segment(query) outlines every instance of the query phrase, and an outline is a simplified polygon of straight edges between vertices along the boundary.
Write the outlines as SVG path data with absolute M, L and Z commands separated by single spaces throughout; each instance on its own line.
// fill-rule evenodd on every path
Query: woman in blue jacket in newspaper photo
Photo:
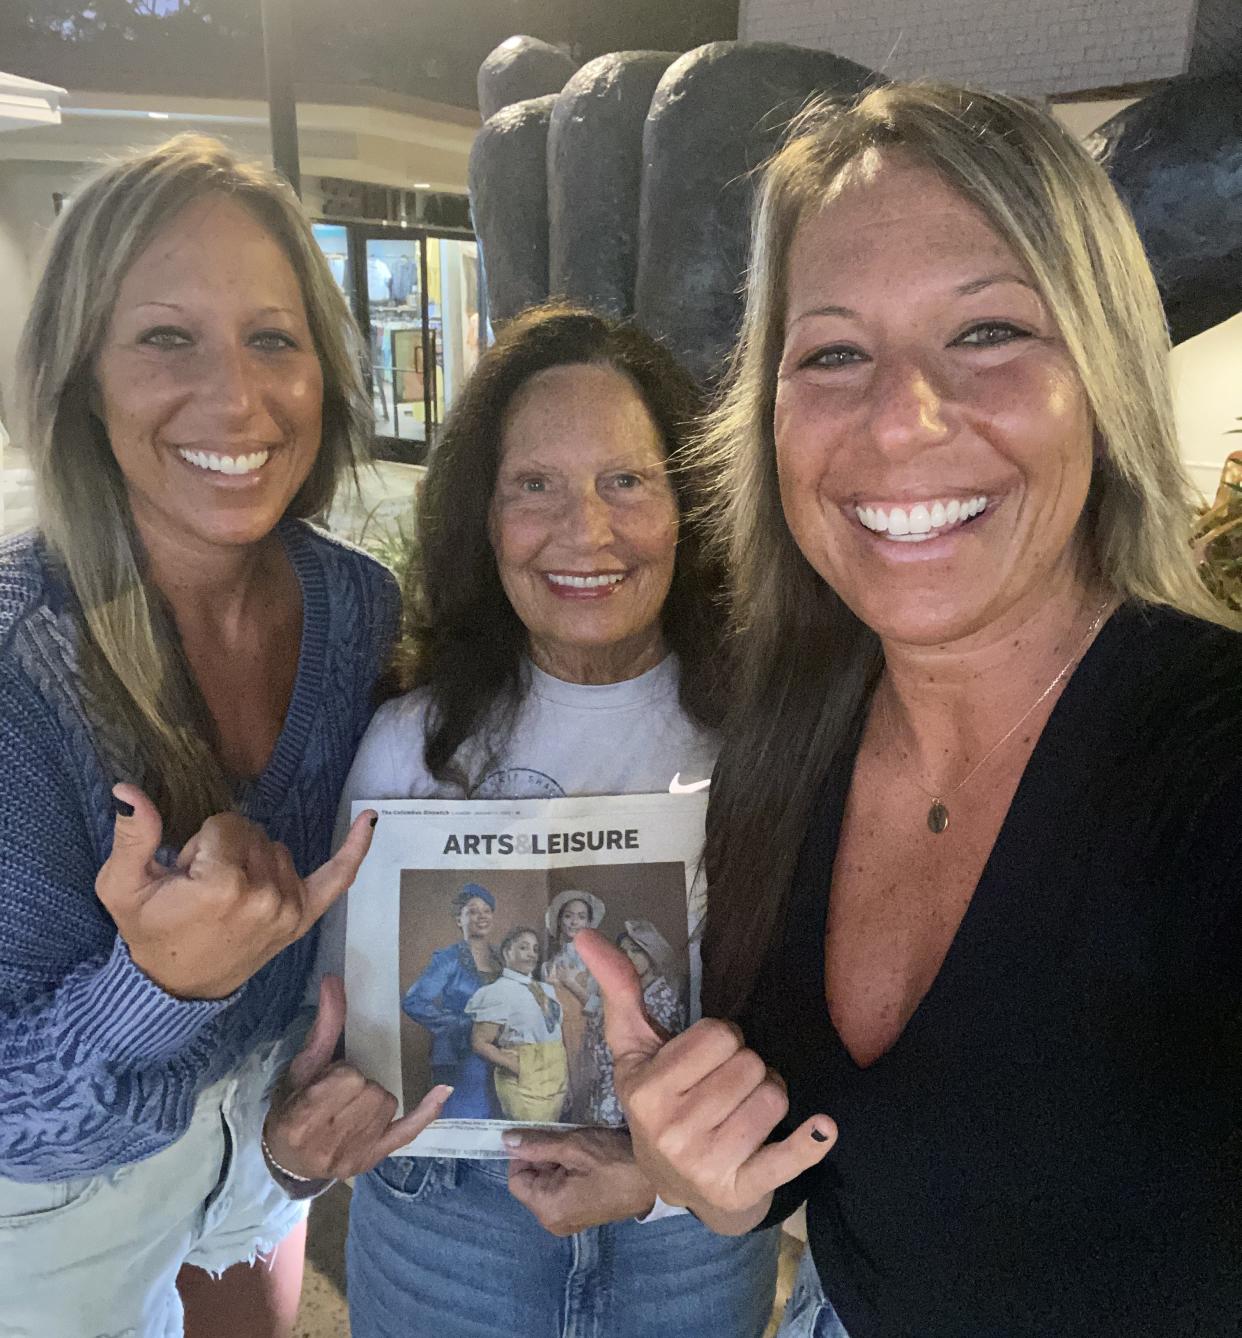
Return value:
M 455 898 L 451 910 L 462 935 L 460 942 L 434 952 L 425 970 L 403 995 L 401 1007 L 407 1017 L 430 1032 L 432 1039 L 430 1060 L 433 1082 L 454 1088 L 440 1112 L 441 1118 L 492 1118 L 499 1115 L 490 1067 L 471 1045 L 472 1021 L 465 1008 L 480 988 L 497 978 L 504 966 L 490 939 L 496 905 L 494 894 L 477 883 L 466 883 Z
M 446 420 L 426 478 L 406 599 L 405 695 L 381 707 L 360 748 L 342 803 L 388 798 L 535 798 L 663 792 L 706 784 L 714 765 L 723 686 L 719 572 L 690 516 L 702 493 L 698 474 L 682 467 L 683 445 L 700 409 L 695 385 L 666 351 L 641 332 L 583 311 L 553 306 L 528 312 L 505 325 Z M 778 1238 L 770 1231 L 732 1242 L 713 1235 L 690 1215 L 665 1209 L 637 1171 L 625 1130 L 596 1128 L 571 1131 L 513 1131 L 514 1160 L 389 1158 L 355 1184 L 346 1252 L 353 1337 L 542 1338 L 586 1331 L 604 1338 L 759 1338 L 771 1313 Z M 686 907 L 689 925 L 699 923 L 702 906 Z
M 79 191 L 60 222 L 24 333 L 19 369 L 25 408 L 16 435 L 34 464 L 40 528 L 0 545 L 0 1331 L 8 1338 L 179 1338 L 278 1338 L 291 1332 L 301 1281 L 306 1181 L 289 1181 L 265 1164 L 260 1129 L 273 1077 L 286 1060 L 314 953 L 314 922 L 352 879 L 371 837 L 365 816 L 330 860 L 331 808 L 368 719 L 375 677 L 395 633 L 397 589 L 380 564 L 308 525 L 365 454 L 370 416 L 346 307 L 288 185 L 209 139 L 187 136 L 115 163 Z M 329 982 L 324 1015 L 288 1086 L 327 1120 L 345 1108 L 340 1079 L 320 1080 L 340 1022 L 341 990 Z M 388 1134 L 394 1104 L 381 1089 L 352 1087 L 352 1148 L 364 1155 L 408 1139 L 419 1118 Z

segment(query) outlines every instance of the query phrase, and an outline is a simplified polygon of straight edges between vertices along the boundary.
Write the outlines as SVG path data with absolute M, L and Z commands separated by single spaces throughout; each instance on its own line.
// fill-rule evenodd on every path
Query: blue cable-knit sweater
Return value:
M 108 722 L 93 712 L 75 668 L 75 626 L 68 594 L 37 535 L 22 535 L 0 544 L 0 1176 L 22 1181 L 50 1181 L 89 1175 L 148 1157 L 174 1141 L 186 1130 L 197 1094 L 258 1046 L 283 1034 L 298 1010 L 314 952 L 313 933 L 284 951 L 227 1000 L 188 1001 L 169 996 L 138 970 L 93 890 L 112 843 L 111 786 L 124 775 L 124 740 L 109 737 Z M 391 574 L 368 556 L 300 522 L 282 522 L 279 532 L 302 588 L 304 629 L 296 679 L 284 726 L 265 771 L 238 796 L 238 809 L 288 846 L 299 872 L 308 873 L 329 855 L 335 808 L 356 746 L 369 719 L 377 670 L 395 632 L 399 593 Z

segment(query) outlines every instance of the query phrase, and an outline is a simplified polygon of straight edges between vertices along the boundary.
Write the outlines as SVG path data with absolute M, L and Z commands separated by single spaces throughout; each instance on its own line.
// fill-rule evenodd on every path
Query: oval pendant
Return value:
M 946 806 L 937 798 L 932 802 L 927 815 L 927 824 L 930 831 L 934 834 L 941 834 L 946 830 L 949 824 L 949 814 Z

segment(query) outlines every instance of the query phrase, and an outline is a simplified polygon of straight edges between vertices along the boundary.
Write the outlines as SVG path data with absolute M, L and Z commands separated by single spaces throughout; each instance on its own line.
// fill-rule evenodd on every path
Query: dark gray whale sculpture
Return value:
M 1242 311 L 1242 74 L 1183 79 L 1127 108 L 1104 124 L 1088 143 L 1131 208 L 1159 282 L 1174 343 L 1181 342 Z

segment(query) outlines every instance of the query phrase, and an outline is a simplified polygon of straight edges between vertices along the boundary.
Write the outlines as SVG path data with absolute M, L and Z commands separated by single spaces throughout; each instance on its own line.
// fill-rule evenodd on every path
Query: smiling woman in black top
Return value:
M 706 1021 L 663 1047 L 642 1022 L 620 965 L 594 943 L 579 947 L 608 991 L 618 1083 L 641 1165 L 660 1192 L 723 1232 L 744 1231 L 807 1201 L 811 1252 L 828 1297 L 785 1331 L 856 1338 L 1225 1338 L 1242 1315 L 1242 1053 L 1242 841 L 1235 816 L 1242 777 L 1242 643 L 1198 583 L 1185 539 L 1192 511 L 1173 436 L 1160 299 L 1131 222 L 1100 170 L 1053 120 L 1015 100 L 934 85 L 888 87 L 805 116 L 767 172 L 757 222 L 743 343 L 708 445 L 721 457 L 739 639 L 739 704 L 713 781 L 707 856 L 711 889 L 704 947 L 704 1012 L 742 1025 Z

